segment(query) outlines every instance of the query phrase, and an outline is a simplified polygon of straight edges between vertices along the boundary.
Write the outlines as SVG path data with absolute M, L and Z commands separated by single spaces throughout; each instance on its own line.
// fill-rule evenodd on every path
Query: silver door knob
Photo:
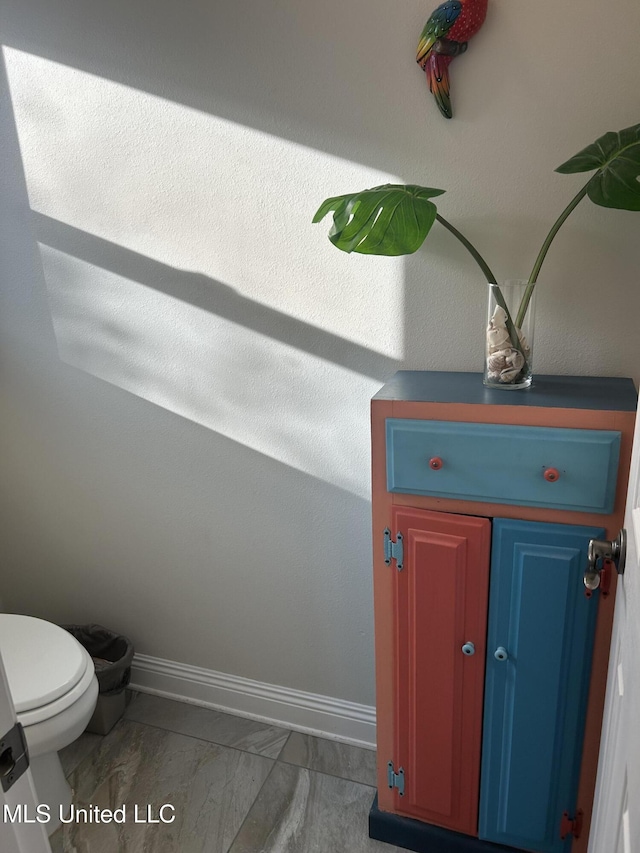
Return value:
M 584 584 L 587 589 L 596 590 L 600 584 L 600 572 L 604 565 L 604 560 L 610 560 L 614 563 L 619 574 L 624 574 L 626 561 L 627 543 L 627 535 L 626 530 L 622 528 L 615 540 L 605 540 L 589 539 L 587 555 L 588 561 L 584 576 Z
M 499 661 L 503 661 L 507 660 L 508 656 L 508 652 L 504 647 L 500 646 L 495 650 L 494 654 L 494 658 Z
M 475 654 L 475 646 L 473 642 L 466 642 L 462 647 L 462 652 L 467 656 L 471 656 Z

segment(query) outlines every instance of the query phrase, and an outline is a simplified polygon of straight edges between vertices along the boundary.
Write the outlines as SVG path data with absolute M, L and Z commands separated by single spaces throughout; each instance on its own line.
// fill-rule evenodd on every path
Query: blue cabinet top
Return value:
M 398 371 L 372 399 L 381 400 L 423 402 L 480 404 L 523 407 L 577 408 L 593 410 L 618 411 L 635 411 L 637 406 L 637 393 L 633 382 L 630 378 L 573 376 L 534 376 L 534 381 L 530 389 L 520 390 L 491 389 L 483 385 L 481 373 L 427 371 Z

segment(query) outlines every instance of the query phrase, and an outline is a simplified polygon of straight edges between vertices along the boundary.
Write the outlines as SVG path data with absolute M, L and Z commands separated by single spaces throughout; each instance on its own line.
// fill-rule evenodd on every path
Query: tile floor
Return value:
M 86 733 L 61 753 L 62 764 L 74 791 L 75 807 L 126 808 L 125 823 L 71 823 L 62 827 L 51 839 L 53 853 L 295 853 L 403 853 L 399 848 L 368 839 L 368 813 L 375 794 L 375 752 L 366 750 L 154 696 L 136 694 L 122 719 L 106 737 Z M 146 819 L 149 805 L 156 820 L 161 805 L 170 803 L 175 809 L 174 823 L 135 823 L 133 807 L 138 806 L 138 820 Z

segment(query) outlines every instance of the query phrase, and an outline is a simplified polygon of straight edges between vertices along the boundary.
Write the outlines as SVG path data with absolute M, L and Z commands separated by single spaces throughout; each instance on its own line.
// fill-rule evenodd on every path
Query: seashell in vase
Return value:
M 501 304 L 506 304 L 513 321 L 517 315 L 522 295 L 527 286 L 527 282 L 515 282 L 517 286 L 512 293 L 507 283 L 500 286 L 499 305 L 495 298 L 497 285 L 489 285 L 489 302 L 488 323 L 486 330 L 484 383 L 488 385 L 517 388 L 526 387 L 531 384 L 531 364 L 533 332 L 531 302 L 522 327 L 517 329 L 519 348 L 515 347 L 507 327 L 507 313 Z
M 505 327 L 494 328 L 490 326 L 487 329 L 487 343 L 490 350 L 494 352 L 503 348 L 511 344 L 509 333 Z
M 525 363 L 525 356 L 520 352 L 514 349 L 512 349 L 506 359 L 508 365 L 510 369 L 521 370 Z
M 521 372 L 521 368 L 514 368 L 510 369 L 504 370 L 499 374 L 499 382 L 506 384 L 514 382 Z
M 486 361 L 487 367 L 491 372 L 499 372 L 508 366 L 508 359 L 510 355 L 515 350 L 509 349 L 502 349 L 494 352 L 489 351 Z

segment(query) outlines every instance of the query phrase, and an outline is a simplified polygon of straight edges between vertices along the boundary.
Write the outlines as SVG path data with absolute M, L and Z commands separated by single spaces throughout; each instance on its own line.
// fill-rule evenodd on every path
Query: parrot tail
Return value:
M 451 105 L 448 68 L 453 56 L 442 55 L 432 51 L 428 58 L 425 66 L 425 70 L 430 89 L 443 116 L 448 119 L 452 119 L 452 109 Z

